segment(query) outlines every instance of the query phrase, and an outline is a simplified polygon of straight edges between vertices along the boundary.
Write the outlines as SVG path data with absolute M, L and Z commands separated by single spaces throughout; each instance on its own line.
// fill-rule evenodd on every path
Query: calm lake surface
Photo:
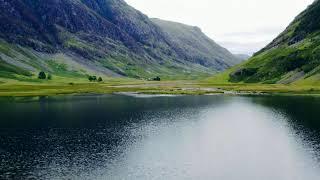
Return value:
M 253 97 L 219 96 L 135 97 L 120 95 L 89 95 L 87 96 L 72 96 L 29 98 L 0 98 L 0 179 L 95 179 L 118 180 L 210 180 L 214 179 L 221 180 L 320 180 L 320 98 L 312 97 Z

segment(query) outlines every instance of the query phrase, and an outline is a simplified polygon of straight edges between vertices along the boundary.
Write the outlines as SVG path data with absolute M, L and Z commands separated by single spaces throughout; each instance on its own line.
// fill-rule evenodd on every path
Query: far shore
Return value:
M 14 82 L 16 83 L 9 82 L 1 83 L 0 88 L 0 97 L 16 97 L 39 96 L 52 96 L 57 95 L 80 94 L 112 94 L 116 93 L 125 94 L 129 93 L 134 94 L 163 95 L 215 95 L 219 94 L 228 95 L 291 95 L 316 96 L 320 95 L 320 86 L 296 85 L 270 84 L 223 84 L 205 83 L 194 81 L 165 81 L 161 82 L 139 81 L 109 81 L 111 82 L 93 83 L 80 82 L 76 83 L 66 83 L 60 82 L 46 83 Z

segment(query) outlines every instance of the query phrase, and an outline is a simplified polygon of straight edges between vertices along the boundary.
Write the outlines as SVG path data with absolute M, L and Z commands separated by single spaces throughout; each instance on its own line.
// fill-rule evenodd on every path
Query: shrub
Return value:
M 52 75 L 50 74 L 48 74 L 47 78 L 48 80 L 52 80 Z
M 98 79 L 98 82 L 102 82 L 103 80 L 100 76 Z
M 38 76 L 39 79 L 46 79 L 46 75 L 45 72 L 41 71 Z
M 89 76 L 88 79 L 90 82 L 95 81 L 97 81 L 97 77 L 95 76 Z
M 157 76 L 158 77 L 153 78 L 154 81 L 161 81 L 161 78 Z

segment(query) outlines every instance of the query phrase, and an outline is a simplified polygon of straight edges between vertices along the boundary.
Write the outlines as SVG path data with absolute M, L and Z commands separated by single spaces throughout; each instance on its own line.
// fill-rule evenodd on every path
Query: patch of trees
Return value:
M 39 71 L 38 78 L 38 79 L 45 80 L 45 79 L 52 80 L 52 75 L 50 74 L 47 75 L 45 72 L 41 71 L 40 73 Z
M 97 77 L 95 76 L 89 76 L 88 79 L 90 82 L 98 80 L 97 79 Z
M 102 77 L 98 77 L 97 79 L 97 76 L 88 76 L 88 80 L 91 82 L 102 82 L 103 81 Z
M 306 53 L 301 51 L 297 51 L 293 53 L 292 53 L 287 56 L 282 56 L 274 58 L 272 66 L 276 68 L 277 68 L 278 71 L 283 73 L 295 70 L 302 67 L 310 62 L 310 59 Z
M 161 81 L 161 79 L 158 75 L 157 77 L 149 79 L 147 80 L 152 81 Z

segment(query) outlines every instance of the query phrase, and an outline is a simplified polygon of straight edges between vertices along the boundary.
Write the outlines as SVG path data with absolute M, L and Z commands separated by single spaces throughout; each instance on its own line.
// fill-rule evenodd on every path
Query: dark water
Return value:
M 133 97 L 117 95 L 96 96 L 74 96 L 39 98 L 0 98 L 0 179 L 73 179 L 146 180 L 160 179 L 167 180 L 214 180 L 320 180 L 320 98 L 310 97 L 247 97 L 213 96 L 148 97 Z

